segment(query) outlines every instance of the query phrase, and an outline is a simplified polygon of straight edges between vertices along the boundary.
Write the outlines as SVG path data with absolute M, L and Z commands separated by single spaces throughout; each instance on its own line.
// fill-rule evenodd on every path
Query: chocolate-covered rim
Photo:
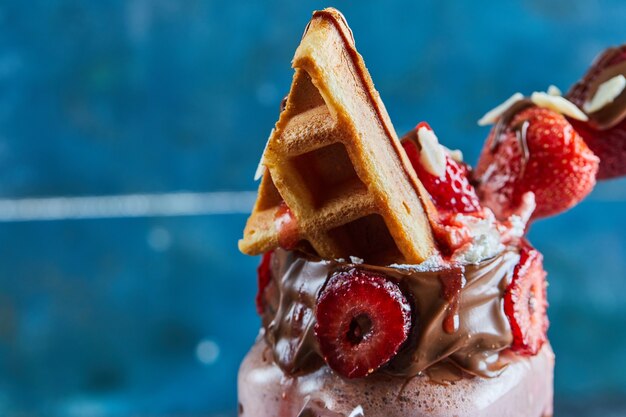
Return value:
M 449 365 L 462 371 L 469 374 L 485 377 L 495 377 L 506 367 L 506 361 L 501 360 L 500 353 L 511 345 L 512 336 L 508 320 L 503 310 L 503 294 L 511 280 L 514 268 L 519 260 L 518 248 L 508 248 L 494 257 L 472 265 L 443 265 L 432 268 L 416 265 L 377 266 L 311 258 L 296 252 L 277 249 L 272 257 L 271 268 L 272 281 L 265 294 L 266 306 L 262 316 L 265 338 L 277 364 L 288 376 L 312 372 L 324 364 L 314 332 L 316 301 L 326 282 L 335 272 L 352 268 L 368 270 L 381 274 L 399 285 L 412 302 L 414 321 L 409 339 L 405 346 L 387 365 L 378 371 L 398 376 L 411 377 L 436 368 L 438 374 Z M 446 281 L 455 276 L 462 277 L 458 293 L 453 297 L 445 295 Z M 458 325 L 451 333 L 446 323 L 451 315 Z

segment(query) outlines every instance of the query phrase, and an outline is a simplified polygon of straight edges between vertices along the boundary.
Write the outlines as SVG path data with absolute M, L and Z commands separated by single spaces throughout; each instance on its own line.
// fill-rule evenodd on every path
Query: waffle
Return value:
M 290 92 L 275 128 L 269 139 L 262 161 L 266 168 L 259 188 L 258 197 L 239 244 L 240 251 L 254 256 L 280 246 L 312 251 L 327 259 L 355 256 L 370 262 L 396 262 L 419 263 L 436 252 L 425 204 L 429 204 L 426 192 L 417 177 L 398 139 L 388 115 L 361 57 L 356 50 L 352 33 L 341 13 L 329 8 L 314 13 L 292 61 L 295 72 Z

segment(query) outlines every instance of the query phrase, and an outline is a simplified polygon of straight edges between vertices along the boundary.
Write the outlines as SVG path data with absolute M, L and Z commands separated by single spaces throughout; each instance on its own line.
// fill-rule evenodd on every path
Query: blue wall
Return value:
M 28 1 L 6 0 L 0 4 L 0 198 L 256 189 L 252 176 L 281 100 L 291 82 L 290 60 L 312 10 L 326 6 L 328 2 L 273 0 L 241 1 L 194 0 Z M 235 247 L 247 216 L 234 214 L 209 216 L 0 223 L 0 415 L 30 413 L 64 416 L 101 415 L 235 413 L 237 365 L 254 339 L 259 322 L 253 310 L 256 259 L 240 255 Z M 333 4 L 344 12 L 398 132 L 404 131 L 427 119 L 447 146 L 464 149 L 467 160 L 475 161 L 487 131 L 474 123 L 483 113 L 516 91 L 527 93 L 555 84 L 565 90 L 581 75 L 592 58 L 605 46 L 626 42 L 626 4 L 622 0 L 410 1 L 337 1 Z M 626 390 L 626 181 L 600 183 L 592 195 L 572 212 L 533 225 L 531 240 L 544 252 L 550 281 L 551 339 L 558 356 L 556 386 L 561 415 L 591 415 L 589 409 L 611 405 L 625 412 Z

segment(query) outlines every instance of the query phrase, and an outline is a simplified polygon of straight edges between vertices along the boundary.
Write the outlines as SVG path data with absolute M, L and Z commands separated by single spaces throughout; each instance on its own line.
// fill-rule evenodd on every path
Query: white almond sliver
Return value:
M 558 96 L 552 96 L 542 92 L 533 92 L 531 96 L 531 101 L 539 107 L 546 108 L 581 121 L 587 121 L 588 119 L 587 115 L 580 110 L 577 106 L 565 98 Z
M 562 92 L 561 91 L 558 87 L 554 85 L 550 85 L 547 91 L 548 95 L 555 96 L 562 96 Z
M 616 98 L 620 96 L 626 87 L 626 78 L 624 75 L 620 74 L 606 81 L 599 86 L 596 92 L 591 100 L 584 103 L 583 108 L 587 113 L 593 113 L 603 108 L 607 105 L 613 102 Z
M 437 137 L 433 131 L 425 127 L 421 127 L 417 132 L 418 140 L 421 146 L 420 157 L 420 162 L 422 165 L 428 172 L 437 177 L 441 177 L 445 175 L 446 161 L 446 155 L 442 145 L 440 145 Z
M 478 122 L 478 126 L 484 126 L 495 123 L 501 115 L 513 105 L 524 98 L 523 94 L 517 92 L 504 102 L 486 113 Z
M 270 140 L 274 132 L 274 131 L 273 127 L 272 129 L 266 143 L 255 173 L 254 177 L 254 181 L 258 181 L 264 175 L 266 168 L 264 164 L 264 157 Z
M 442 145 L 444 149 L 445 152 L 454 160 L 458 162 L 463 162 L 463 154 L 461 150 L 457 149 L 453 150 L 446 147 Z

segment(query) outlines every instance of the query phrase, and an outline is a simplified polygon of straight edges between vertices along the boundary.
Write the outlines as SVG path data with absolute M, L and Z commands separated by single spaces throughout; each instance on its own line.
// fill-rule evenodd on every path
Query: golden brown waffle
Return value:
M 293 60 L 295 74 L 285 107 L 269 140 L 262 162 L 266 168 L 259 190 L 258 197 L 239 244 L 240 251 L 252 255 L 263 253 L 280 245 L 312 249 L 323 258 L 341 258 L 356 256 L 371 262 L 398 262 L 419 263 L 436 252 L 431 229 L 422 202 L 429 204 L 427 196 L 403 150 L 383 104 L 360 55 L 356 51 L 351 31 L 340 12 L 331 8 L 314 13 Z

